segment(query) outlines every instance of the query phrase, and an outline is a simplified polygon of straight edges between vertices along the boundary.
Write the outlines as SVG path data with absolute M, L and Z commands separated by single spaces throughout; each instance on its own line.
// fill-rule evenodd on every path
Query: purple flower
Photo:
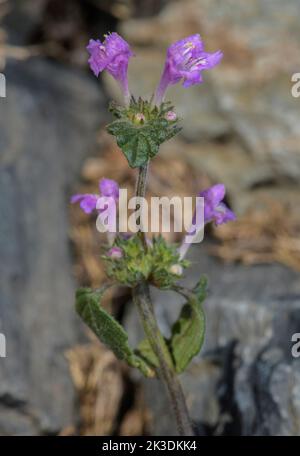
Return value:
M 71 203 L 73 204 L 79 202 L 80 202 L 80 206 L 83 211 L 87 214 L 89 214 L 95 210 L 99 196 L 100 195 L 90 194 L 76 194 L 71 197 Z
M 99 186 L 100 194 L 77 194 L 72 196 L 71 199 L 72 204 L 80 202 L 80 206 L 83 211 L 88 214 L 92 213 L 97 207 L 97 203 L 99 206 L 99 199 L 103 199 L 103 203 L 104 202 L 108 201 L 107 198 L 113 198 L 114 202 L 118 201 L 119 195 L 119 187 L 117 183 L 113 180 L 104 178 L 99 182 Z
M 235 215 L 222 201 L 225 196 L 225 186 L 222 184 L 217 184 L 201 192 L 199 196 L 204 198 L 204 224 L 214 221 L 216 225 L 220 225 L 236 219 Z
M 119 198 L 119 187 L 116 181 L 110 179 L 104 178 L 99 182 L 99 187 L 101 195 L 107 197 L 113 197 L 116 202 Z
M 184 257 L 191 243 L 196 242 L 195 240 L 197 235 L 203 228 L 205 224 L 212 222 L 216 225 L 220 225 L 236 219 L 235 215 L 222 201 L 225 196 L 225 186 L 222 184 L 217 184 L 199 193 L 198 196 L 204 198 L 204 208 L 201 203 L 201 209 L 203 208 L 204 221 L 201 216 L 200 219 L 197 223 L 196 213 L 200 208 L 200 204 L 197 208 L 193 217 L 192 226 L 188 231 L 181 245 L 178 250 L 181 259 Z
M 217 65 L 223 57 L 223 53 L 220 51 L 213 53 L 208 53 L 204 51 L 203 43 L 199 34 L 195 34 L 176 42 L 169 47 L 167 51 L 167 56 L 162 76 L 157 90 L 155 99 L 157 104 L 161 104 L 168 86 L 183 81 L 183 87 L 189 87 L 203 82 L 201 71 L 203 70 L 210 69 Z
M 129 103 L 130 95 L 128 87 L 128 83 L 127 72 L 129 59 L 133 54 L 127 42 L 116 33 L 105 35 L 105 39 L 103 43 L 99 40 L 95 40 L 91 39 L 87 47 L 90 57 L 88 61 L 91 69 L 98 78 L 100 72 L 106 70 L 120 83 L 125 99 L 126 103 Z

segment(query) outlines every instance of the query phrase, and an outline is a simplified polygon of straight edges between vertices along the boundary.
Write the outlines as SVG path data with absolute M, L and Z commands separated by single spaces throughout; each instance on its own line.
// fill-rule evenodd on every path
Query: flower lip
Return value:
M 87 49 L 90 54 L 89 63 L 93 71 L 96 76 L 106 68 L 116 79 L 121 74 L 123 65 L 127 67 L 129 59 L 133 54 L 128 43 L 120 36 L 115 31 L 113 33 L 106 35 L 103 43 L 99 40 L 90 39 Z
M 212 221 L 217 225 L 223 224 L 236 219 L 235 215 L 222 201 L 225 196 L 225 186 L 222 184 L 216 184 L 202 192 L 198 195 L 204 198 L 204 222 L 208 223 Z
M 95 210 L 99 196 L 100 195 L 92 194 L 76 194 L 71 197 L 71 203 L 73 204 L 79 202 L 80 204 L 81 209 L 87 214 L 89 214 Z
M 212 54 L 203 51 L 203 43 L 199 34 L 195 34 L 172 45 L 168 50 L 168 57 L 170 65 L 171 80 L 173 77 L 176 82 L 178 78 L 183 79 L 183 85 L 186 86 L 193 85 L 202 82 L 201 72 L 202 70 L 211 68 L 217 64 L 221 59 L 223 55 L 221 51 L 218 51 Z

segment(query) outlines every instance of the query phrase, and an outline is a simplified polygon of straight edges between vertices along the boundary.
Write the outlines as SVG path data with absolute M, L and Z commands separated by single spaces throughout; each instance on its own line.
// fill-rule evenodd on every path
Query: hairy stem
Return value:
M 146 193 L 147 171 L 148 173 L 149 160 L 144 166 L 139 168 L 139 172 L 137 181 L 136 190 L 136 197 L 140 198 L 144 198 Z M 140 230 L 138 234 L 142 240 L 144 247 L 144 248 L 147 252 L 147 247 L 146 233 L 142 230 Z M 141 220 L 140 223 L 141 225 Z
M 186 436 L 190 436 L 194 435 L 191 424 L 184 396 L 178 377 L 174 371 L 172 358 L 164 338 L 159 329 L 156 319 L 150 295 L 148 282 L 142 281 L 133 289 L 133 298 L 139 312 L 144 331 L 155 354 L 159 362 L 158 375 L 164 383 L 168 392 L 177 423 L 179 435 Z M 136 196 L 141 197 L 145 196 L 148 164 L 140 168 L 137 184 Z M 144 232 L 140 232 L 145 250 L 147 249 L 147 244 L 146 237 Z

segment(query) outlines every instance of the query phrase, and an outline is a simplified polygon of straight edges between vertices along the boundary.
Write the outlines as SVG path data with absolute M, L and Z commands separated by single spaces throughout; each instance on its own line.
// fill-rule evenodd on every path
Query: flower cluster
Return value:
M 106 70 L 120 83 L 125 99 L 126 109 L 115 107 L 113 111 L 118 120 L 109 126 L 109 131 L 116 136 L 117 141 L 132 167 L 141 166 L 149 157 L 143 151 L 140 145 L 139 135 L 142 134 L 146 150 L 151 149 L 150 157 L 154 156 L 160 142 L 170 137 L 178 130 L 176 125 L 172 127 L 172 122 L 176 123 L 177 115 L 173 109 L 164 108 L 169 105 L 163 101 L 167 88 L 171 85 L 181 82 L 184 88 L 203 82 L 202 71 L 213 68 L 221 61 L 223 54 L 220 50 L 213 53 L 205 52 L 203 43 L 199 34 L 195 34 L 173 43 L 168 49 L 163 72 L 154 97 L 155 103 L 160 108 L 152 107 L 150 102 L 145 102 L 141 99 L 130 101 L 127 72 L 129 61 L 133 54 L 128 43 L 116 33 L 105 35 L 104 41 L 96 40 L 90 40 L 87 49 L 90 55 L 89 63 L 94 74 L 98 77 L 100 72 Z M 217 184 L 199 193 L 199 196 L 204 198 L 204 224 L 212 222 L 218 225 L 235 219 L 234 213 L 222 202 L 225 196 L 225 188 L 223 184 Z M 117 202 L 119 195 L 119 188 L 117 183 L 109 179 L 103 179 L 99 184 L 100 195 L 96 194 L 77 194 L 72 197 L 71 202 L 75 203 L 79 202 L 82 210 L 88 214 L 97 210 L 100 216 L 105 205 L 110 209 L 110 202 Z M 179 249 L 180 259 L 184 257 L 190 245 L 189 237 L 202 228 L 195 225 L 196 216 L 194 216 L 192 226 Z M 113 259 L 118 259 L 122 257 L 122 249 L 113 246 L 107 255 Z M 163 130 L 157 133 L 154 128 L 150 129 L 151 122 Z M 133 138 L 139 146 L 138 151 L 132 146 Z M 149 144 L 156 147 L 154 153 Z M 125 147 L 129 141 L 129 152 Z M 134 153 L 134 160 L 129 154 Z M 164 125 L 165 120 L 171 123 Z M 159 140 L 155 143 L 156 135 Z M 164 139 L 163 132 L 167 133 Z
M 189 87 L 203 82 L 202 75 L 203 70 L 211 69 L 219 63 L 223 57 L 223 53 L 219 50 L 213 53 L 205 52 L 203 42 L 199 34 L 195 34 L 174 43 L 168 48 L 166 60 L 164 68 L 155 96 L 155 103 L 159 105 L 163 100 L 168 86 L 183 81 L 183 87 Z M 87 49 L 90 55 L 89 62 L 91 69 L 97 77 L 102 71 L 106 70 L 120 83 L 126 104 L 128 104 L 130 99 L 127 72 L 129 60 L 134 55 L 129 45 L 124 39 L 114 32 L 105 36 L 103 43 L 99 40 L 90 40 Z M 172 120 L 174 116 L 170 115 Z

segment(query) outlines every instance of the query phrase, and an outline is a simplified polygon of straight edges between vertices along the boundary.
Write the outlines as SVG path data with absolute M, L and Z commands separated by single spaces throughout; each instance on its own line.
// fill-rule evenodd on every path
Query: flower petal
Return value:
M 216 206 L 224 199 L 225 195 L 225 188 L 224 184 L 216 184 L 211 187 L 200 192 L 199 196 L 204 197 L 205 201 L 205 202 L 209 203 L 213 206 Z
M 217 208 L 215 214 L 214 219 L 215 223 L 217 226 L 228 222 L 236 220 L 236 216 L 224 203 L 220 203 Z
M 99 189 L 102 196 L 103 196 L 111 197 L 118 201 L 119 195 L 119 186 L 117 182 L 111 179 L 103 178 L 99 183 Z
M 80 206 L 83 211 L 88 214 L 95 210 L 97 202 L 99 195 L 91 194 L 77 194 L 73 196 L 72 195 L 71 202 L 73 204 L 79 202 L 80 202 Z

